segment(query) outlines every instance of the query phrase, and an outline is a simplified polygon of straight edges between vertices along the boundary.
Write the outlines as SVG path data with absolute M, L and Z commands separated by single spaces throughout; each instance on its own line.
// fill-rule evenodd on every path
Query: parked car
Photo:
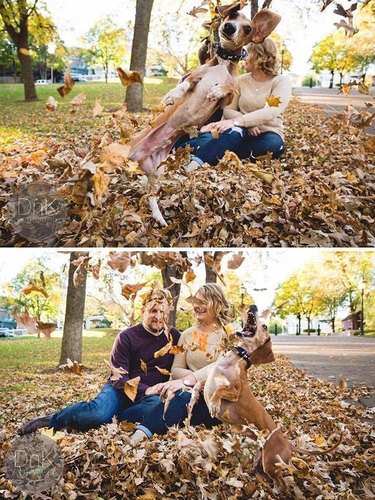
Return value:
M 47 85 L 52 83 L 51 80 L 48 80 L 40 79 L 35 81 L 35 84 L 42 85 Z
M 0 329 L 0 337 L 4 338 L 7 337 L 14 337 L 14 334 L 12 333 L 7 329 Z
M 78 82 L 86 82 L 87 80 L 87 76 L 85 75 L 80 74 L 76 73 L 71 73 L 71 78 L 72 76 L 73 81 Z

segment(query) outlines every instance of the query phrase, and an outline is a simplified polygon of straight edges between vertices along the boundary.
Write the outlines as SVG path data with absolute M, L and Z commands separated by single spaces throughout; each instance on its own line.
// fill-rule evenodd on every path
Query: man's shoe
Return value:
M 50 427 L 50 425 L 52 414 L 51 415 L 43 416 L 32 420 L 23 426 L 20 431 L 20 435 L 25 435 L 29 434 L 34 433 L 37 429 L 45 427 Z

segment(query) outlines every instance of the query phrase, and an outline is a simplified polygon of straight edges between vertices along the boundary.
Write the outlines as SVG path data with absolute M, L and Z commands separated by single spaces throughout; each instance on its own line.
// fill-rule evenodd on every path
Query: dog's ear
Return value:
M 222 19 L 225 19 L 230 13 L 235 12 L 243 8 L 242 2 L 239 2 L 234 4 L 228 5 L 221 5 L 216 7 L 216 12 L 219 14 Z
M 253 365 L 266 364 L 274 361 L 274 355 L 272 349 L 272 345 L 270 337 L 268 337 L 267 341 L 250 354 L 250 359 Z
M 251 43 L 262 43 L 267 36 L 271 34 L 281 20 L 281 16 L 267 9 L 262 9 L 256 14 L 252 20 L 252 32 Z

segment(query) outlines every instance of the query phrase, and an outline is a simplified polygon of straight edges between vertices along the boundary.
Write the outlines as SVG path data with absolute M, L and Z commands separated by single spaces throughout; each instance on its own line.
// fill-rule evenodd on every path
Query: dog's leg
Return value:
M 224 400 L 228 401 L 235 402 L 239 400 L 240 392 L 240 387 L 221 386 L 216 389 L 211 398 L 208 405 L 211 416 L 214 417 L 219 415 L 221 405 L 221 401 Z
M 190 428 L 191 422 L 192 412 L 195 405 L 199 399 L 201 393 L 202 393 L 206 380 L 202 380 L 199 382 L 193 387 L 192 394 L 190 401 L 188 405 L 188 413 L 186 421 L 186 426 Z
M 224 99 L 229 95 L 233 95 L 236 89 L 235 85 L 232 80 L 228 80 L 223 83 L 218 83 L 212 86 L 208 92 L 207 95 L 207 99 L 211 100 L 212 101 L 218 101 Z M 229 103 L 231 100 L 231 97 L 230 100 L 228 99 Z

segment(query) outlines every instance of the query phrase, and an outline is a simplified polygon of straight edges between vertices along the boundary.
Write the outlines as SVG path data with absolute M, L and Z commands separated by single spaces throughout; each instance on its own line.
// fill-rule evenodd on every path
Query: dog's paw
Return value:
M 211 417 L 215 417 L 219 414 L 220 410 L 221 403 L 222 402 L 218 401 L 214 403 L 211 403 L 209 406 L 209 410 Z
M 177 92 L 173 91 L 171 91 L 162 99 L 162 103 L 167 106 L 173 105 L 175 102 L 175 101 L 179 99 L 180 97 Z
M 208 91 L 207 98 L 211 101 L 217 101 L 225 97 L 226 95 L 221 85 L 219 84 L 217 84 Z

